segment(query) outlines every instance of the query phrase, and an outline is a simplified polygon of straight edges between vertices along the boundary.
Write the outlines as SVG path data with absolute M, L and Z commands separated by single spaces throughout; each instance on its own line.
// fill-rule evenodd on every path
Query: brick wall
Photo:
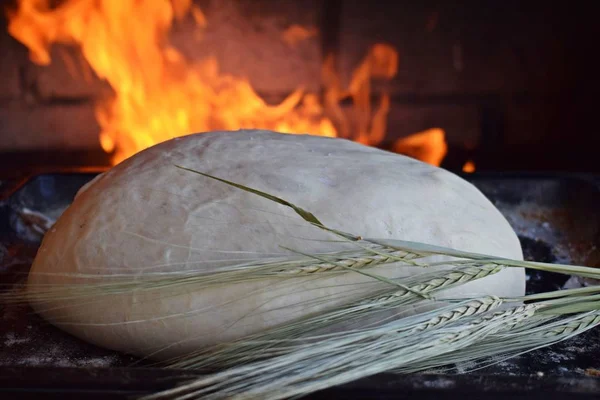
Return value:
M 573 104 L 587 104 L 588 82 L 578 77 L 582 51 L 578 25 L 591 30 L 585 19 L 591 11 L 573 7 L 563 10 L 541 2 L 496 1 L 488 2 L 464 2 L 426 1 L 368 2 L 357 0 L 259 0 L 195 0 L 207 17 L 208 25 L 200 42 L 193 39 L 189 20 L 172 30 L 172 42 L 188 57 L 198 60 L 210 54 L 216 56 L 223 72 L 247 77 L 260 94 L 269 99 L 279 99 L 300 85 L 317 92 L 321 89 L 320 74 L 324 54 L 335 54 L 341 80 L 347 84 L 353 71 L 373 43 L 388 42 L 400 52 L 399 72 L 391 82 L 374 82 L 374 99 L 381 92 L 389 92 L 393 99 L 384 146 L 403 136 L 435 126 L 445 129 L 452 149 L 475 143 L 493 149 L 509 146 L 525 148 L 550 142 L 561 143 L 569 126 L 579 131 L 586 129 L 589 115 Z M 62 148 L 81 149 L 98 148 L 98 127 L 93 113 L 94 102 L 111 89 L 96 77 L 75 49 L 54 47 L 52 66 L 40 67 L 30 62 L 23 46 L 7 35 L 5 25 L 0 24 L 0 151 Z M 319 34 L 291 48 L 281 40 L 282 33 L 293 24 L 317 28 Z

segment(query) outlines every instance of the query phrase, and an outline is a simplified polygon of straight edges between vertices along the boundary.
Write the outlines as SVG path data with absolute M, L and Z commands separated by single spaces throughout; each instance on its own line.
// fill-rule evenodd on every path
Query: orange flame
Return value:
M 464 165 L 462 168 L 462 171 L 466 173 L 471 173 L 475 172 L 476 169 L 474 161 L 468 160 Z
M 439 166 L 447 153 L 447 145 L 445 141 L 445 132 L 439 128 L 434 128 L 414 134 L 405 138 L 398 140 L 394 145 L 394 151 L 405 154 L 431 164 Z
M 307 28 L 300 25 L 294 24 L 289 27 L 284 31 L 282 35 L 282 39 L 285 43 L 291 47 L 294 47 L 298 45 L 298 43 L 308 39 L 316 35 L 318 31 L 314 28 Z
M 29 48 L 31 61 L 47 66 L 51 61 L 49 50 L 53 43 L 73 44 L 80 47 L 83 55 L 98 77 L 107 81 L 114 90 L 114 97 L 99 103 L 95 114 L 101 128 L 99 142 L 105 151 L 113 154 L 113 163 L 117 163 L 143 149 L 171 138 L 195 132 L 249 128 L 269 129 L 285 133 L 306 133 L 331 137 L 341 136 L 369 145 L 377 145 L 385 136 L 387 115 L 390 108 L 390 98 L 384 94 L 377 109 L 372 110 L 370 83 L 372 78 L 392 79 L 397 73 L 398 55 L 395 49 L 385 44 L 376 44 L 355 71 L 348 89 L 344 91 L 333 68 L 333 58 L 329 56 L 323 67 L 323 81 L 326 88 L 322 104 L 318 96 L 297 89 L 278 105 L 268 105 L 254 90 L 248 80 L 220 72 L 217 60 L 212 57 L 196 63 L 185 59 L 181 53 L 169 44 L 168 35 L 174 20 L 180 20 L 191 14 L 199 29 L 207 25 L 206 16 L 189 0 L 68 0 L 53 8 L 50 0 L 19 0 L 17 11 L 9 14 L 9 33 Z M 408 148 L 422 160 L 439 165 L 445 153 L 444 132 L 437 128 L 434 134 L 420 134 L 402 140 L 395 146 L 402 149 Z M 295 26 L 283 38 L 292 44 L 315 33 Z M 339 102 L 349 96 L 353 101 L 354 128 L 349 121 Z M 414 153 L 415 141 L 426 142 Z

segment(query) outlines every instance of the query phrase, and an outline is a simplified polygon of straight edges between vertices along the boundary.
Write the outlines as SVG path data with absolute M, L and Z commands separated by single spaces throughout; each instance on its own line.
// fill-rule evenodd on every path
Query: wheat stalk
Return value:
M 286 200 L 244 185 L 227 180 L 175 164 L 177 168 L 208 178 L 256 195 L 275 203 L 290 208 L 306 222 L 325 231 L 351 242 L 361 242 L 381 246 L 387 249 L 419 254 L 423 256 L 438 255 L 462 259 L 465 264 L 474 261 L 504 265 L 510 267 L 527 268 L 551 272 L 576 275 L 577 276 L 595 279 L 600 279 L 600 270 L 596 268 L 558 264 L 514 260 L 477 253 L 463 251 L 424 243 L 393 239 L 368 238 L 339 230 L 326 226 L 312 213 Z M 457 260 L 452 265 L 458 265 L 461 261 Z
M 299 258 L 295 257 L 281 258 L 274 260 L 259 260 L 239 265 L 226 266 L 215 272 L 197 271 L 186 271 L 159 273 L 147 273 L 142 276 L 138 274 L 62 274 L 76 282 L 71 283 L 47 285 L 41 284 L 30 284 L 10 285 L 14 289 L 27 289 L 27 293 L 17 290 L 1 293 L 0 298 L 4 303 L 21 303 L 27 301 L 34 301 L 41 303 L 53 300 L 80 300 L 102 296 L 108 296 L 136 291 L 153 291 L 176 287 L 192 287 L 195 291 L 214 286 L 221 286 L 225 284 L 272 278 L 286 279 L 310 276 L 347 273 L 349 269 L 356 270 L 371 268 L 387 264 L 400 263 L 407 266 L 424 266 L 413 261 L 425 256 L 418 253 L 391 249 L 376 245 L 356 251 L 344 251 Z M 99 279 L 108 280 L 109 282 L 98 283 Z
M 154 394 L 143 398 L 147 400 L 167 398 L 186 399 L 204 398 L 211 399 L 229 398 L 234 399 L 265 398 L 280 399 L 303 395 L 385 371 L 414 372 L 462 361 L 469 361 L 517 350 L 529 351 L 556 343 L 588 330 L 600 324 L 600 310 L 577 314 L 554 322 L 548 315 L 539 315 L 535 313 L 549 305 L 540 303 L 515 306 L 503 311 L 489 313 L 503 302 L 493 296 L 463 303 L 455 308 L 438 311 L 438 315 L 423 314 L 407 320 L 396 321 L 383 327 L 351 334 L 344 337 L 321 342 L 301 351 L 241 367 L 234 367 L 219 373 L 203 377 L 173 389 Z
M 543 337 L 554 339 L 565 336 L 569 337 L 573 336 L 574 333 L 589 329 L 591 327 L 598 325 L 600 322 L 600 311 L 595 311 L 585 315 L 583 315 L 562 325 L 558 326 L 547 332 L 543 333 Z
M 485 337 L 508 324 L 514 324 L 533 315 L 537 305 L 524 305 L 482 316 L 477 316 L 498 307 L 503 301 L 493 297 L 485 297 L 430 313 L 426 313 L 404 320 L 394 321 L 381 327 L 348 333 L 342 337 L 333 338 L 313 343 L 299 351 L 240 367 L 236 367 L 204 377 L 180 387 L 146 397 L 145 400 L 174 397 L 179 399 L 194 398 L 269 398 L 278 399 L 307 394 L 321 389 L 340 384 L 402 366 L 431 355 L 437 355 L 459 349 Z
M 439 276 L 434 277 L 423 282 L 410 286 L 410 290 L 401 289 L 388 294 L 383 295 L 375 299 L 368 300 L 369 303 L 373 302 L 384 303 L 408 297 L 412 294 L 419 293 L 424 296 L 432 292 L 463 284 L 495 274 L 506 268 L 504 266 L 495 264 L 486 264 L 479 266 L 475 263 L 470 263 L 470 265 L 457 267 L 449 271 L 446 271 Z
M 460 365 L 468 362 L 470 371 L 484 368 L 528 352 L 546 347 L 571 338 L 587 331 L 600 325 L 600 311 L 596 310 L 565 317 L 560 317 L 544 315 L 536 315 L 528 320 L 507 328 L 489 336 L 486 341 L 480 342 L 459 351 L 428 359 L 393 371 L 399 373 L 412 373 L 429 370 L 436 370 L 440 373 L 456 372 L 455 364 Z M 439 370 L 440 367 L 446 367 L 445 369 Z
M 309 333 L 325 329 L 334 330 L 342 323 L 366 317 L 378 311 L 412 304 L 421 300 L 430 294 L 495 274 L 501 271 L 504 267 L 496 265 L 484 265 L 480 267 L 469 265 L 450 270 L 431 272 L 404 279 L 407 289 L 390 289 L 369 295 L 355 302 L 328 312 L 323 312 L 300 319 L 257 335 L 253 335 L 236 342 L 220 344 L 214 347 L 191 353 L 166 365 L 171 368 L 185 368 L 196 369 L 213 368 L 236 365 L 256 359 L 260 359 L 293 351 L 297 347 L 290 345 L 289 340 L 302 336 L 306 337 Z
M 514 299 L 502 299 L 492 296 L 441 302 L 433 296 L 447 289 L 495 274 L 506 268 L 530 268 L 600 279 L 600 271 L 593 268 L 512 260 L 401 240 L 366 238 L 326 227 L 311 213 L 287 201 L 241 185 L 195 171 L 188 170 L 249 192 L 291 208 L 307 222 L 359 247 L 359 250 L 324 254 L 305 254 L 291 250 L 302 257 L 254 260 L 250 262 L 225 266 L 209 272 L 195 271 L 149 274 L 144 278 L 128 276 L 100 276 L 106 283 L 77 284 L 32 288 L 33 298 L 41 302 L 59 299 L 82 299 L 131 291 L 189 288 L 194 290 L 256 279 L 291 279 L 353 273 L 364 275 L 388 285 L 353 302 L 235 341 L 188 354 L 184 358 L 172 361 L 166 366 L 192 369 L 216 367 L 225 369 L 165 391 L 145 397 L 145 399 L 176 398 L 182 400 L 196 398 L 270 398 L 277 399 L 299 396 L 385 371 L 414 372 L 469 361 L 483 362 L 491 356 L 510 357 L 566 339 L 600 324 L 600 288 L 587 288 L 540 294 Z M 373 316 L 380 312 L 411 304 L 417 305 L 426 300 L 433 302 L 439 309 L 392 320 L 381 320 L 374 324 L 324 333 L 319 330 L 335 328 L 342 324 Z M 430 267 L 445 266 L 452 269 L 432 271 L 401 279 L 389 279 L 371 272 L 372 267 L 392 263 L 420 268 L 425 271 Z M 442 255 L 452 260 L 441 263 L 425 263 L 422 259 L 432 255 Z M 516 306 L 498 312 L 500 304 L 518 302 Z M 85 281 L 89 277 L 77 276 L 72 278 Z
M 416 342 L 404 339 L 400 347 L 393 348 L 393 339 L 381 342 L 381 336 L 368 346 L 361 340 L 359 349 L 348 346 L 347 334 L 311 343 L 311 348 L 297 348 L 287 353 L 270 353 L 270 360 L 250 362 L 247 366 L 233 367 L 220 374 L 212 375 L 164 393 L 182 399 L 204 396 L 208 398 L 252 398 L 259 397 L 282 398 L 303 394 L 353 380 L 373 373 L 400 368 L 412 369 L 435 365 L 436 361 L 446 365 L 452 360 L 452 356 L 469 354 L 468 359 L 499 354 L 507 349 L 495 347 L 486 339 L 491 337 L 506 338 L 505 343 L 527 350 L 550 343 L 598 324 L 596 316 L 578 314 L 565 325 L 548 325 L 554 318 L 544 314 L 536 314 L 536 310 L 542 309 L 555 300 L 549 300 L 544 303 L 521 305 L 476 319 L 456 313 L 454 322 L 459 323 L 453 332 L 446 332 L 449 327 L 441 328 L 431 320 L 429 328 L 422 328 L 424 332 L 414 331 L 412 337 Z M 463 259 L 450 264 L 456 267 L 449 276 L 416 287 L 412 286 L 384 293 L 377 297 L 366 300 L 361 304 L 374 306 L 368 312 L 378 309 L 380 305 L 407 297 L 415 299 L 416 294 L 426 294 L 429 284 L 433 287 L 464 283 L 481 271 L 515 267 L 521 267 L 598 277 L 599 271 L 584 267 L 524 262 L 447 249 L 420 243 L 391 240 L 368 239 L 331 229 L 325 226 L 313 215 L 286 201 L 237 184 L 232 185 L 292 208 L 309 223 L 331 232 L 350 241 L 362 241 L 392 249 L 432 255 L 437 254 Z M 572 307 L 587 295 L 574 299 L 567 296 L 576 296 L 580 293 L 571 292 L 567 294 L 553 294 L 559 303 Z M 539 332 L 544 332 L 542 341 L 535 335 L 526 335 L 523 330 L 524 326 L 537 328 Z M 598 307 L 597 303 L 588 303 L 583 308 Z M 229 184 L 233 183 L 200 173 L 200 174 Z M 341 312 L 340 317 L 344 319 L 351 315 Z M 462 262 L 466 265 L 462 271 L 458 270 Z M 403 319 L 398 322 L 406 325 L 408 321 Z M 331 352 L 330 343 L 337 352 Z M 520 342 L 520 336 L 528 339 Z M 278 344 L 287 341 L 280 338 Z M 161 398 L 161 394 L 149 398 Z M 466 271 L 473 269 L 470 276 Z M 568 314 L 566 309 L 558 309 Z M 358 334 L 366 334 L 362 329 Z
M 391 249 L 381 246 L 377 249 L 372 249 L 373 251 L 378 250 L 373 254 L 368 253 L 357 257 L 349 258 L 340 258 L 332 262 L 320 262 L 310 265 L 306 265 L 295 268 L 274 270 L 267 275 L 269 276 L 272 274 L 276 276 L 287 275 L 311 275 L 317 273 L 321 273 L 335 271 L 340 271 L 347 272 L 347 269 L 359 269 L 370 268 L 388 263 L 403 262 L 409 265 L 418 265 L 414 263 L 409 262 L 413 260 L 424 256 L 417 253 Z
M 320 343 L 302 351 L 241 367 L 234 367 L 219 373 L 206 376 L 172 389 L 142 398 L 148 400 L 170 398 L 182 400 L 201 398 L 214 399 L 227 398 L 236 399 L 265 398 L 280 399 L 303 395 L 385 371 L 414 372 L 462 361 L 471 361 L 512 351 L 529 351 L 556 343 L 588 330 L 600 324 L 600 310 L 586 312 L 548 323 L 548 315 L 536 315 L 537 311 L 544 308 L 543 304 L 520 305 L 503 311 L 488 313 L 502 303 L 492 296 L 463 304 L 453 310 L 444 310 L 424 322 L 426 314 L 420 315 L 421 321 L 398 321 L 383 327 Z

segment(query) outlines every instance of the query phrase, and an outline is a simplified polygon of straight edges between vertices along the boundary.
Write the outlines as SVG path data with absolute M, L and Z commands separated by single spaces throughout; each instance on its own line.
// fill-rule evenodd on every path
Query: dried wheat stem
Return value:
M 420 254 L 403 251 L 392 250 L 388 253 L 376 253 L 365 256 L 340 259 L 330 263 L 324 262 L 316 263 L 313 265 L 307 265 L 291 269 L 280 269 L 268 272 L 276 274 L 289 275 L 311 274 L 335 271 L 347 271 L 347 268 L 358 269 L 369 268 L 388 263 L 393 263 L 402 261 L 407 262 L 422 256 Z
M 383 343 L 379 348 L 372 346 L 362 356 L 359 350 L 354 364 L 348 363 L 342 372 L 338 367 L 334 374 L 324 375 L 334 371 L 323 371 L 321 376 L 325 376 L 317 382 L 305 381 L 289 382 L 287 387 L 279 384 L 274 376 L 266 385 L 231 386 L 233 390 L 225 389 L 228 398 L 241 399 L 249 395 L 255 398 L 259 398 L 265 395 L 269 398 L 280 399 L 306 394 L 332 386 L 341 384 L 388 370 L 420 361 L 430 356 L 443 354 L 447 352 L 459 350 L 484 339 L 507 324 L 513 325 L 533 316 L 538 307 L 534 305 L 525 305 L 483 316 L 473 321 L 458 325 L 448 333 L 444 334 L 445 329 L 434 329 L 431 336 L 423 337 L 420 343 L 410 346 L 404 346 L 401 340 L 387 345 Z M 290 380 L 283 375 L 279 375 L 283 383 Z M 342 353 L 341 360 L 346 358 Z M 220 398 L 219 394 L 214 398 Z
M 549 331 L 544 333 L 543 336 L 547 338 L 558 336 L 567 336 L 586 329 L 592 326 L 600 324 L 600 310 L 587 315 L 569 322 L 563 325 L 556 327 Z
M 280 399 L 309 393 L 402 366 L 421 361 L 426 358 L 461 349 L 474 342 L 480 341 L 506 324 L 514 324 L 533 315 L 537 306 L 533 305 L 525 305 L 473 319 L 467 316 L 468 321 L 462 324 L 452 323 L 447 327 L 439 326 L 425 334 L 415 337 L 408 335 L 399 335 L 381 328 L 340 339 L 316 344 L 307 351 L 300 351 L 281 357 L 240 368 L 234 368 L 223 373 L 220 378 L 213 375 L 193 389 L 191 384 L 179 399 L 204 397 L 209 398 L 266 398 Z M 482 311 L 489 309 L 485 305 Z
M 267 354 L 279 356 L 297 350 L 306 344 L 298 342 L 296 346 L 283 338 L 275 339 L 280 341 L 281 346 L 270 347 L 268 353 L 259 349 L 272 345 L 274 338 L 267 335 L 262 340 L 260 337 L 250 340 L 251 344 L 247 344 L 242 341 L 236 345 L 199 359 L 201 364 L 195 363 L 191 360 L 182 360 L 171 367 L 182 368 L 206 368 L 212 365 L 206 362 L 212 358 L 213 363 L 221 367 L 235 365 L 242 359 L 246 361 L 264 358 Z M 397 338 L 399 334 L 411 335 L 428 330 L 435 329 L 462 318 L 484 313 L 500 306 L 503 300 L 492 295 L 478 299 L 472 300 L 453 309 L 441 312 L 430 319 L 416 325 L 407 323 L 399 324 L 395 334 Z M 322 341 L 317 340 L 317 343 L 325 343 Z M 330 339 L 335 340 L 339 335 Z
M 357 269 L 365 269 L 389 263 L 402 262 L 409 265 L 419 265 L 413 260 L 423 256 L 417 253 L 390 249 L 380 246 L 376 246 L 356 252 L 344 252 L 329 254 L 324 257 L 330 258 L 332 262 L 325 262 L 309 258 L 302 260 L 286 260 L 259 262 L 241 268 L 234 266 L 229 270 L 225 269 L 211 274 L 184 271 L 158 276 L 151 275 L 144 279 L 138 276 L 106 276 L 107 279 L 113 279 L 113 282 L 97 283 L 87 283 L 83 282 L 54 286 L 29 286 L 26 299 L 24 293 L 2 293 L 2 299 L 3 303 L 18 303 L 27 300 L 33 300 L 40 302 L 57 299 L 65 300 L 86 298 L 124 293 L 132 290 L 141 291 L 157 290 L 165 288 L 188 286 L 207 287 L 211 285 L 220 285 L 230 282 L 246 282 L 253 279 L 278 278 L 291 278 L 330 272 L 348 272 L 348 268 Z M 98 279 L 98 275 L 91 275 L 90 279 Z
M 239 363 L 242 358 L 244 361 L 260 359 L 268 355 L 278 355 L 281 350 L 271 348 L 267 354 L 259 343 L 269 341 L 283 341 L 305 336 L 312 332 L 359 318 L 386 307 L 396 307 L 422 300 L 415 292 L 420 292 L 424 294 L 432 293 L 452 286 L 483 278 L 500 272 L 504 267 L 496 264 L 483 265 L 479 267 L 475 264 L 465 265 L 445 272 L 439 271 L 433 274 L 439 275 L 432 278 L 420 277 L 410 278 L 419 282 L 414 284 L 408 284 L 408 289 L 388 290 L 385 295 L 375 294 L 357 302 L 335 310 L 310 317 L 279 327 L 257 336 L 253 336 L 241 341 L 221 345 L 214 349 L 190 354 L 186 358 L 178 360 L 168 365 L 174 368 L 203 368 L 215 365 L 222 367 Z M 473 309 L 466 307 L 466 312 Z M 291 351 L 287 348 L 284 353 Z M 455 311 L 457 319 L 459 313 Z M 447 316 L 438 316 L 443 319 Z M 255 351 L 262 348 L 264 351 Z
M 442 311 L 430 318 L 419 322 L 420 317 L 415 317 L 413 324 L 395 321 L 387 327 L 380 327 L 361 332 L 351 332 L 336 338 L 320 340 L 308 346 L 300 346 L 295 350 L 266 361 L 259 361 L 244 367 L 235 367 L 217 374 L 205 377 L 180 387 L 147 397 L 147 399 L 156 399 L 179 394 L 181 399 L 202 397 L 216 389 L 217 393 L 210 393 L 216 395 L 222 387 L 225 397 L 231 395 L 244 397 L 239 395 L 249 388 L 253 396 L 279 398 L 277 394 L 270 392 L 270 380 L 274 378 L 275 385 L 291 379 L 288 395 L 293 395 L 304 391 L 303 387 L 306 383 L 300 377 L 296 378 L 293 370 L 300 369 L 299 374 L 303 375 L 302 366 L 306 368 L 313 364 L 315 370 L 323 369 L 322 374 L 327 377 L 327 386 L 331 384 L 331 380 L 338 380 L 337 371 L 341 374 L 354 373 L 353 364 L 358 362 L 365 367 L 365 372 L 370 368 L 377 368 L 377 359 L 385 359 L 402 364 L 402 354 L 413 355 L 415 351 L 428 347 L 438 347 L 451 342 L 457 342 L 463 336 L 453 333 L 437 338 L 436 330 L 465 318 L 470 318 L 487 312 L 501 305 L 502 300 L 494 296 L 486 296 Z M 485 321 L 514 318 L 518 311 L 510 310 L 487 317 Z M 435 340 L 421 342 L 415 339 L 414 333 L 431 331 Z M 466 325 L 467 331 L 480 330 L 484 320 L 478 320 Z M 265 385 L 253 387 L 252 379 L 258 377 Z M 328 368 L 317 360 L 336 366 Z M 297 392 L 293 386 L 294 382 L 300 384 Z M 372 375 L 368 372 L 361 376 Z
M 378 297 L 365 300 L 362 304 L 386 303 L 396 301 L 399 299 L 410 297 L 416 292 L 421 293 L 425 295 L 434 291 L 438 291 L 451 286 L 463 284 L 468 282 L 486 277 L 497 273 L 504 269 L 504 266 L 496 264 L 489 264 L 478 266 L 475 264 L 460 267 L 450 270 L 447 274 L 433 278 L 425 282 L 409 286 L 410 291 L 402 289 Z
M 501 319 L 504 322 L 498 328 L 501 330 L 509 329 L 534 316 L 536 312 L 541 306 L 540 304 L 525 304 L 516 306 L 503 311 L 496 312 L 491 314 L 483 316 L 473 324 L 485 324 L 489 322 Z
M 452 310 L 440 314 L 414 328 L 413 331 L 418 332 L 434 328 L 457 320 L 464 317 L 480 314 L 496 308 L 502 304 L 502 300 L 495 296 L 489 296 L 479 299 L 473 300 Z

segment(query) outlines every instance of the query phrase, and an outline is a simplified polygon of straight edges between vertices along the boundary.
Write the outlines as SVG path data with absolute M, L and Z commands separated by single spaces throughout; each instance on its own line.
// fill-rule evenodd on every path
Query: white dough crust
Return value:
M 310 225 L 289 209 L 258 196 L 176 167 L 183 166 L 254 188 L 285 199 L 315 214 L 328 227 L 365 237 L 408 240 L 514 259 L 523 259 L 518 238 L 498 209 L 474 186 L 448 171 L 406 157 L 345 140 L 303 135 L 290 135 L 258 130 L 196 134 L 171 140 L 142 151 L 103 174 L 78 192 L 78 196 L 45 237 L 30 272 L 29 284 L 59 284 L 77 281 L 75 274 L 130 274 L 138 276 L 149 273 L 191 270 L 211 271 L 228 260 L 290 255 L 282 246 L 310 253 L 336 251 L 349 245 L 315 240 L 333 240 L 332 235 Z M 57 301 L 32 305 L 46 319 L 80 338 L 107 348 L 155 358 L 172 357 L 205 346 L 240 337 L 348 301 L 383 285 L 361 275 L 350 272 L 326 278 L 312 277 L 284 281 L 268 280 L 232 284 L 196 291 L 189 288 L 159 292 L 138 291 L 83 301 Z M 512 268 L 444 293 L 455 296 L 494 294 L 500 296 L 519 296 L 525 294 L 524 270 Z M 393 277 L 422 273 L 422 269 L 392 264 L 369 270 Z

